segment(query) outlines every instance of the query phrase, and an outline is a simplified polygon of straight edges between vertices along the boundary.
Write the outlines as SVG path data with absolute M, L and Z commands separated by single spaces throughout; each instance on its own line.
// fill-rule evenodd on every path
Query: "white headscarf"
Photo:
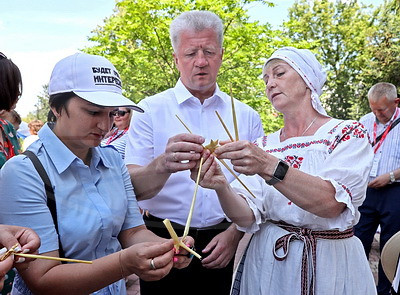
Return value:
M 284 47 L 277 50 L 268 58 L 263 67 L 263 71 L 264 70 L 268 62 L 274 59 L 279 59 L 283 60 L 289 64 L 302 78 L 311 91 L 311 100 L 313 108 L 321 114 L 326 116 L 327 114 L 325 110 L 322 106 L 319 97 L 322 93 L 322 88 L 326 80 L 326 74 L 321 65 L 317 60 L 315 56 L 312 52 L 307 49 L 299 49 L 292 47 Z

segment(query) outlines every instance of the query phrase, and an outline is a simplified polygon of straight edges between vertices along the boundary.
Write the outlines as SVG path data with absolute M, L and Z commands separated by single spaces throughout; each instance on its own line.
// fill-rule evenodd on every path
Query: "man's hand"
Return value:
M 368 187 L 373 188 L 380 188 L 385 186 L 389 184 L 390 182 L 390 177 L 389 173 L 385 173 L 387 174 L 383 174 L 377 177 L 373 180 L 370 183 L 369 181 Z
M 179 134 L 174 136 L 169 139 L 163 156 L 161 162 L 160 160 L 161 167 L 158 167 L 158 170 L 164 173 L 173 173 L 193 168 L 196 164 L 196 161 L 200 159 L 203 149 L 202 145 L 204 142 L 204 138 L 200 136 L 186 133 L 187 134 Z
M 236 225 L 232 224 L 228 229 L 221 233 L 215 236 L 206 247 L 202 251 L 202 253 L 206 253 L 211 252 L 207 257 L 202 260 L 202 264 L 205 268 L 214 269 L 222 268 L 226 267 L 231 260 L 234 256 L 239 242 L 243 235 L 243 232 L 241 232 L 236 229 Z

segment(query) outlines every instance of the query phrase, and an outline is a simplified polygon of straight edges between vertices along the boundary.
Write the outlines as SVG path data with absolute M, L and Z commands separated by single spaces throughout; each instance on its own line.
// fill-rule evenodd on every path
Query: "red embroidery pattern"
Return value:
M 299 157 L 299 156 L 294 155 L 292 156 L 286 156 L 284 160 L 286 162 L 292 167 L 298 169 L 300 169 L 300 167 L 304 159 L 303 157 Z
M 351 200 L 352 198 L 352 194 L 349 188 L 343 184 L 339 182 L 337 183 L 342 186 L 342 187 L 348 194 L 350 198 Z
M 352 137 L 357 138 L 363 138 L 367 136 L 367 132 L 363 125 L 359 122 L 353 121 L 351 124 L 345 125 L 341 131 L 341 134 L 336 135 L 334 140 L 330 146 L 328 150 L 329 155 L 336 148 L 340 142 L 343 142 L 348 140 Z M 333 132 L 343 121 L 340 123 L 332 129 L 329 133 L 333 133 Z
M 321 139 L 319 140 L 315 140 L 303 143 L 298 143 L 290 144 L 281 148 L 277 148 L 268 150 L 265 151 L 269 153 L 278 152 L 283 152 L 287 150 L 302 148 L 305 148 L 310 146 L 314 144 L 322 144 L 330 147 L 331 143 L 329 140 L 325 139 Z

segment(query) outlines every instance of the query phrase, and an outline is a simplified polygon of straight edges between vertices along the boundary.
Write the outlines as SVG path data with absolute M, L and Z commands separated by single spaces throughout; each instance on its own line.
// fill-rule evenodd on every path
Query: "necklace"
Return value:
M 311 127 L 315 122 L 318 116 L 315 116 L 313 120 L 311 122 L 302 133 L 301 135 L 298 136 L 303 136 Z M 281 133 L 282 133 L 283 136 L 286 140 L 286 136 L 284 128 L 283 128 Z

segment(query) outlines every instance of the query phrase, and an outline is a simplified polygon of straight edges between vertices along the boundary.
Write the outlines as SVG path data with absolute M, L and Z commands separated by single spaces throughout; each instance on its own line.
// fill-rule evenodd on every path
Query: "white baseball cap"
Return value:
M 68 92 L 73 92 L 78 96 L 85 100 L 97 105 L 108 107 L 124 107 L 133 109 L 140 112 L 145 112 L 129 99 L 122 95 L 122 83 L 119 75 L 113 64 L 105 57 L 83 53 L 76 53 L 61 60 L 56 64 L 52 72 L 48 88 L 49 95 Z

